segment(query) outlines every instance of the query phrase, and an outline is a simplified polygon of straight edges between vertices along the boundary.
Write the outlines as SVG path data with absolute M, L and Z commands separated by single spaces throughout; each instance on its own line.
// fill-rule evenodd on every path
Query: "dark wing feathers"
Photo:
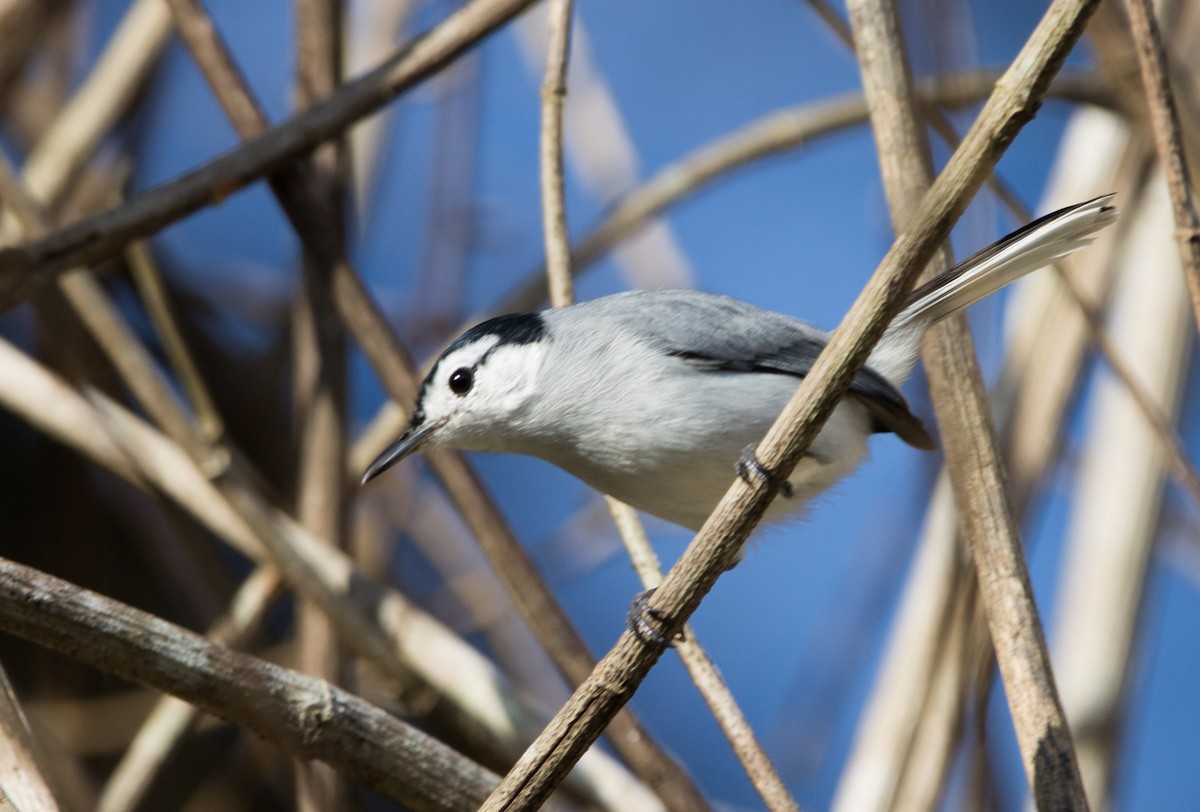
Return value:
M 666 352 L 708 370 L 781 374 L 804 378 L 827 342 L 827 334 L 779 313 L 762 310 L 734 299 L 691 291 L 643 291 L 595 300 L 588 305 L 611 311 L 603 314 L 607 318 L 617 318 L 664 348 Z M 868 408 L 876 432 L 893 432 L 910 445 L 927 450 L 936 447 L 933 439 L 918 418 L 912 414 L 903 396 L 886 378 L 868 367 L 861 370 L 854 378 L 848 392 Z M 629 297 L 647 297 L 645 307 L 629 308 L 627 302 L 604 307 L 604 303 Z

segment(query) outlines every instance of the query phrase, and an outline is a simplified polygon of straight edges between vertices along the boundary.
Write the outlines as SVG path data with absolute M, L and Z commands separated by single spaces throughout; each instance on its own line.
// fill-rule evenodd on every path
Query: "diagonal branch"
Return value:
M 1040 808 L 1087 810 L 1087 805 L 1074 748 L 1052 672 L 1044 631 L 1037 611 L 1017 525 L 1009 505 L 999 445 L 966 317 L 961 314 L 932 327 L 926 335 L 924 356 L 956 500 L 970 548 L 1029 784 Z M 897 11 L 891 0 L 850 0 L 850 17 L 894 225 L 898 233 L 905 227 L 906 212 L 918 203 L 932 176 L 932 160 L 918 114 Z M 948 247 L 928 271 L 938 273 L 952 264 Z
M 1052 78 L 1079 37 L 1098 0 L 1059 0 L 1053 3 L 992 94 L 966 137 L 913 215 L 909 228 L 900 235 L 756 453 L 773 482 L 790 473 L 899 309 L 918 274 L 1009 143 L 1034 114 Z M 594 741 L 613 714 L 626 703 L 662 653 L 663 646 L 644 642 L 626 631 L 484 805 L 484 810 L 527 809 L 541 803 L 570 767 Z M 651 607 L 664 619 L 664 639 L 674 636 L 733 559 L 775 495 L 765 481 L 737 479 L 654 596 Z
M 445 745 L 365 701 L 330 684 L 209 642 L 199 635 L 154 616 L 17 563 L 0 559 L 0 628 L 52 648 L 98 668 L 178 696 L 215 715 L 237 722 L 299 757 L 319 759 L 333 765 L 377 792 L 413 809 L 474 809 L 497 778 Z

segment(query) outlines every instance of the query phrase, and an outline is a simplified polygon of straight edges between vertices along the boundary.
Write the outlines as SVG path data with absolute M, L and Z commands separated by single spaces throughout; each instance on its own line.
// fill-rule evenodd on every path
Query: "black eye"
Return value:
M 473 371 L 469 368 L 464 367 L 456 370 L 449 377 L 449 386 L 452 392 L 461 396 L 469 392 L 473 385 Z

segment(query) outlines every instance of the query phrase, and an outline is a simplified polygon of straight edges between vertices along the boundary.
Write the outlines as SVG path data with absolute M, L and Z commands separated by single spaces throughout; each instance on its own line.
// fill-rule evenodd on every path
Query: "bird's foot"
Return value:
M 666 639 L 662 633 L 666 620 L 663 614 L 649 605 L 649 601 L 656 589 L 651 588 L 641 592 L 634 596 L 627 612 L 627 622 L 630 629 L 639 640 L 650 645 L 665 646 L 673 644 L 675 641 L 685 639 L 682 630 L 671 640 Z
M 778 477 L 767 470 L 755 455 L 755 445 L 749 445 L 744 449 L 735 466 L 735 470 L 742 480 L 748 484 L 752 484 L 751 480 L 752 476 L 765 483 L 771 488 L 779 491 L 784 498 L 793 498 L 794 490 L 790 482 L 784 477 Z

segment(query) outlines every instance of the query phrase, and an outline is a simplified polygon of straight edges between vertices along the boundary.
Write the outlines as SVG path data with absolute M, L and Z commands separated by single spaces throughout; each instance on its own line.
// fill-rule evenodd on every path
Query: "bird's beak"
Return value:
M 364 485 L 421 447 L 441 424 L 440 421 L 425 424 L 416 428 L 410 428 L 386 449 L 367 467 L 360 484 Z

